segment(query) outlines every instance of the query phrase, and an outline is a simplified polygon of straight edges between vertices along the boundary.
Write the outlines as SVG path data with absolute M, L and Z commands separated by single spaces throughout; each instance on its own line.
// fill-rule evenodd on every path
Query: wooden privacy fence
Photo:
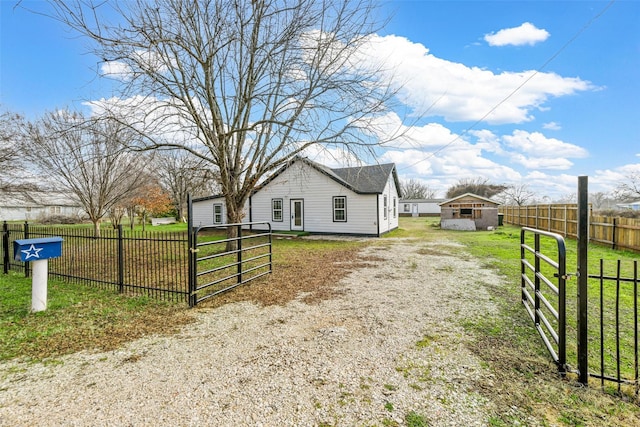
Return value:
M 503 219 L 505 223 L 523 227 L 528 227 L 560 234 L 565 237 L 577 238 L 577 216 L 578 212 L 576 204 L 547 204 L 545 205 L 515 206 L 499 206 L 499 213 L 504 215 Z M 601 216 L 591 214 L 589 222 L 589 241 L 609 245 L 614 249 L 626 249 L 640 251 L 640 219 Z

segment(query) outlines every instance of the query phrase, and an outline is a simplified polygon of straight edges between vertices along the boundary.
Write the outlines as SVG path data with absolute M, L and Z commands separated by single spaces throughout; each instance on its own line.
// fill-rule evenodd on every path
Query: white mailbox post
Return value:
M 31 312 L 36 312 L 46 310 L 47 304 L 48 259 L 60 257 L 62 253 L 62 237 L 50 237 L 48 238 L 22 239 L 14 240 L 14 259 L 17 261 L 32 262 L 32 297 Z

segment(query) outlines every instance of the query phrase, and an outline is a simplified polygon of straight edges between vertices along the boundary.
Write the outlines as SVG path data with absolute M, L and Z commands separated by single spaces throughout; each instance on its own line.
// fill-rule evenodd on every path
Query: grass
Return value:
M 108 350 L 117 348 L 125 342 L 153 333 L 173 333 L 181 326 L 191 321 L 192 315 L 183 306 L 142 297 L 132 297 L 81 285 L 75 285 L 54 280 L 48 281 L 48 303 L 46 312 L 30 313 L 31 295 L 31 280 L 14 273 L 0 275 L 0 294 L 2 301 L 0 308 L 0 361 L 20 357 L 33 360 L 39 360 L 85 350 Z
M 619 396 L 609 388 L 603 392 L 594 381 L 589 388 L 579 387 L 573 376 L 563 380 L 559 377 L 547 351 L 520 302 L 520 229 L 506 225 L 495 231 L 473 233 L 439 230 L 434 230 L 432 222 L 423 221 L 424 230 L 431 230 L 431 239 L 455 241 L 464 244 L 466 250 L 486 268 L 497 271 L 504 279 L 497 283 L 482 284 L 490 294 L 498 309 L 498 314 L 481 318 L 463 325 L 474 338 L 471 349 L 481 360 L 483 365 L 492 371 L 499 380 L 490 381 L 479 379 L 476 385 L 478 392 L 487 398 L 495 408 L 488 421 L 489 425 L 502 426 L 522 425 L 601 426 L 626 426 L 637 425 L 640 421 L 640 410 L 637 399 L 632 396 Z M 611 251 L 601 246 L 590 246 L 590 272 L 599 258 L 631 260 L 639 258 L 638 254 L 620 251 Z M 567 239 L 567 271 L 575 271 L 576 259 L 576 242 Z M 567 294 L 576 297 L 576 280 L 568 281 Z M 552 243 L 546 242 L 542 248 L 552 252 Z M 575 317 L 575 310 L 568 305 L 568 314 Z
M 472 339 L 470 349 L 479 359 L 482 366 L 493 375 L 492 379 L 480 377 L 469 385 L 488 402 L 487 425 L 498 426 L 527 425 L 556 426 L 631 426 L 640 423 L 640 409 L 634 396 L 618 396 L 616 387 L 606 387 L 603 393 L 595 382 L 590 388 L 578 387 L 574 378 L 561 379 L 520 302 L 519 228 L 505 226 L 495 231 L 471 233 L 439 230 L 437 219 L 401 218 L 400 227 L 375 243 L 384 247 L 387 238 L 402 237 L 430 243 L 418 256 L 443 255 L 473 257 L 481 262 L 483 267 L 497 272 L 504 278 L 497 283 L 476 283 L 490 293 L 498 312 L 461 325 Z M 169 334 L 192 320 L 191 311 L 182 304 L 177 305 L 54 281 L 49 281 L 49 309 L 42 313 L 29 314 L 30 280 L 14 274 L 0 276 L 0 361 L 21 357 L 33 360 L 41 360 L 81 350 L 101 350 L 115 348 L 130 340 L 152 333 Z M 339 296 L 341 291 L 335 284 L 353 269 L 376 259 L 359 257 L 358 252 L 366 243 L 274 238 L 274 273 L 269 277 L 241 287 L 206 302 L 202 306 L 213 307 L 238 301 L 249 301 L 261 305 L 284 304 L 296 298 L 309 303 Z M 637 254 L 612 251 L 597 246 L 590 248 L 591 259 L 626 260 L 639 259 Z M 407 426 L 428 426 L 428 421 L 417 409 L 406 413 L 403 420 Z M 569 265 L 575 265 L 575 243 L 568 240 Z M 425 346 L 435 338 L 426 335 L 414 343 L 418 347 Z M 385 418 L 382 425 L 393 425 L 395 421 Z M 385 389 L 395 388 L 394 384 L 384 384 Z M 429 387 L 426 382 L 418 387 Z M 568 292 L 575 294 L 575 287 Z

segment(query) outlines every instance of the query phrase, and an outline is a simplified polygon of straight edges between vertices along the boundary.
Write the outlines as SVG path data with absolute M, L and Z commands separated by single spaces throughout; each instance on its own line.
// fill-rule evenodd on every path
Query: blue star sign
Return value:
M 31 244 L 29 248 L 29 249 L 19 251 L 25 254 L 25 259 L 28 260 L 33 257 L 33 258 L 40 259 L 39 253 L 45 249 L 41 247 L 39 248 L 38 248 L 34 245 L 36 244 Z
M 48 238 L 22 239 L 14 240 L 14 259 L 17 261 L 35 261 L 60 257 L 62 253 L 62 237 L 50 237 Z

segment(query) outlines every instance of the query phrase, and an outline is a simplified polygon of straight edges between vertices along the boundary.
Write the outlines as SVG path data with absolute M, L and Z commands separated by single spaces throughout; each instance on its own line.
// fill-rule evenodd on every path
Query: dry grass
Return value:
M 283 305 L 301 296 L 304 302 L 311 303 L 338 296 L 341 292 L 337 285 L 339 281 L 354 269 L 369 262 L 376 262 L 376 258 L 363 258 L 358 252 L 364 247 L 364 243 L 350 242 L 346 243 L 336 242 L 324 242 L 295 241 L 276 243 L 274 263 L 272 274 L 218 296 L 199 305 L 205 307 L 218 307 L 225 304 L 242 301 L 250 301 L 263 306 L 276 305 Z

